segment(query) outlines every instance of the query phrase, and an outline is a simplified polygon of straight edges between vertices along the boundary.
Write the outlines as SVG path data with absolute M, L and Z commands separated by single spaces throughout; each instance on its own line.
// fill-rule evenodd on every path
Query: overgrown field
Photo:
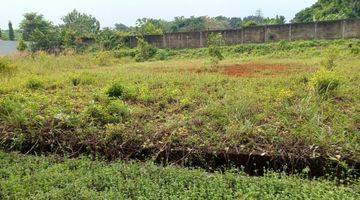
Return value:
M 65 154 L 71 156 L 83 153 L 100 155 L 110 158 L 128 158 L 146 156 L 155 156 L 162 152 L 176 149 L 188 152 L 209 153 L 226 152 L 290 158 L 296 160 L 320 157 L 328 158 L 346 166 L 343 161 L 360 162 L 360 40 L 339 40 L 331 41 L 284 42 L 269 44 L 227 47 L 222 48 L 225 59 L 215 66 L 207 61 L 206 49 L 186 50 L 159 50 L 151 61 L 135 63 L 133 50 L 125 50 L 113 52 L 91 53 L 80 55 L 71 54 L 55 56 L 39 52 L 33 55 L 17 55 L 1 59 L 0 102 L 0 136 L 2 149 L 26 152 Z
M 162 168 L 150 163 L 144 164 L 116 162 L 110 165 L 106 163 L 85 158 L 59 160 L 53 157 L 47 158 L 43 157 L 25 156 L 14 154 L 8 154 L 0 152 L 0 199 L 7 199 L 330 199 L 360 199 L 360 189 L 359 185 L 340 186 L 331 181 L 321 180 L 307 180 L 300 176 L 287 176 L 283 174 L 268 173 L 263 177 L 249 177 L 239 172 L 215 173 L 208 173 L 201 170 L 191 170 L 173 167 Z

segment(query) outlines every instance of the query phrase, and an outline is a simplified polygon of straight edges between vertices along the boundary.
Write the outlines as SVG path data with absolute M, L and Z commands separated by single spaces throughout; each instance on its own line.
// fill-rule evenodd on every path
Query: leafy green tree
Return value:
M 42 29 L 36 28 L 31 35 L 30 42 L 30 50 L 33 52 L 43 50 L 41 51 L 46 51 L 51 53 L 55 53 L 61 50 L 62 46 L 62 43 L 61 30 L 59 27 L 50 25 L 52 26 L 50 26 Z
M 0 38 L 2 38 L 2 31 L 0 27 Z
M 11 21 L 10 20 L 8 24 L 9 30 L 9 40 L 14 41 L 15 40 L 15 36 Z
M 124 24 L 120 23 L 116 23 L 115 26 L 115 30 L 120 31 L 121 31 L 125 32 L 130 30 L 130 28 Z
M 20 30 L 22 33 L 22 40 L 29 41 L 29 50 L 34 52 L 41 50 L 49 52 L 54 52 L 61 49 L 62 43 L 62 36 L 60 28 L 53 25 L 48 21 L 44 19 L 43 15 L 35 13 L 25 13 L 23 19 L 20 24 Z
M 165 29 L 166 23 L 166 22 L 162 20 L 153 19 L 147 18 L 140 18 L 142 19 L 138 19 L 136 23 L 136 32 L 141 35 L 161 35 L 165 33 L 166 31 L 166 27 Z
M 262 13 L 261 10 L 257 10 L 255 15 L 251 15 L 243 18 L 243 26 L 247 26 L 262 25 L 280 24 L 284 24 L 286 21 L 285 17 L 280 15 L 276 15 L 275 18 L 268 18 L 270 17 L 265 18 Z
M 254 21 L 250 20 L 246 20 L 248 21 L 245 21 L 243 25 L 244 27 L 257 26 L 258 24 Z
M 275 15 L 277 16 L 274 18 L 268 18 L 264 19 L 263 25 L 264 24 L 268 25 L 275 24 L 285 24 L 286 21 L 284 16 Z
M 52 24 L 48 21 L 44 19 L 43 15 L 35 13 L 26 13 L 25 15 L 24 13 L 24 18 L 21 22 L 20 25 L 20 29 L 22 33 L 22 37 L 25 41 L 29 41 L 35 29 L 43 30 L 48 29 L 51 25 Z
M 81 37 L 96 38 L 96 37 L 100 30 L 100 23 L 95 17 L 86 14 L 80 13 L 76 10 L 74 10 L 68 14 L 62 18 L 62 19 L 64 23 L 63 28 L 67 31 L 74 33 L 76 37 Z
M 306 22 L 321 21 L 328 20 L 332 20 L 352 18 L 360 18 L 360 0 L 318 0 L 315 4 L 308 8 L 306 8 L 295 15 L 295 18 L 291 22 L 299 22 L 297 23 Z
M 234 17 L 229 20 L 229 24 L 231 28 L 240 28 L 242 26 L 243 22 L 243 21 L 242 19 L 237 17 Z
M 175 17 L 175 19 L 171 24 L 170 31 L 173 32 L 193 31 L 200 31 L 205 30 L 207 29 L 206 24 L 206 17 L 199 17 L 191 16 L 190 18 L 186 18 L 182 16 L 183 17 Z
M 110 29 L 111 28 L 105 28 L 105 29 L 101 31 L 97 38 L 97 42 L 99 43 L 101 49 L 106 51 L 111 50 L 118 48 L 124 47 L 127 41 L 127 40 L 126 36 L 130 35 L 123 32 L 122 32 Z

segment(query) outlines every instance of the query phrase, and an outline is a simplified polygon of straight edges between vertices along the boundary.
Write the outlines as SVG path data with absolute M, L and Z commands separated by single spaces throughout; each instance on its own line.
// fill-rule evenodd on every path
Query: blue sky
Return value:
M 229 17 L 242 17 L 254 14 L 257 9 L 261 9 L 265 16 L 271 17 L 277 14 L 284 15 L 289 20 L 300 10 L 313 4 L 317 0 L 1 0 L 0 13 L 0 27 L 7 30 L 7 24 L 10 19 L 13 23 L 14 27 L 17 27 L 22 18 L 22 15 L 27 12 L 37 12 L 43 14 L 45 18 L 51 21 L 55 24 L 61 23 L 61 17 L 73 9 L 93 15 L 100 21 L 102 27 L 111 27 L 116 23 L 121 22 L 127 25 L 134 25 L 136 19 L 144 17 L 159 18 L 169 20 L 176 16 L 202 16 L 206 15 L 211 16 L 216 16 L 221 15 Z

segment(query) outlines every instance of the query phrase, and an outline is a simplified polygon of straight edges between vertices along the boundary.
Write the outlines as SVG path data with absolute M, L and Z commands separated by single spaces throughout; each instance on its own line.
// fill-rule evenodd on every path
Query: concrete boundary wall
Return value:
M 206 47 L 209 34 L 214 33 L 221 33 L 227 45 L 250 44 L 281 41 L 283 40 L 288 41 L 303 40 L 326 39 L 356 38 L 360 38 L 360 20 L 338 20 L 336 21 L 330 21 L 307 23 L 301 23 L 278 25 L 257 26 L 244 28 L 240 29 L 224 30 L 209 31 L 193 32 L 169 33 L 162 35 L 150 35 L 144 36 L 145 40 L 155 47 L 160 48 L 180 49 L 183 48 L 197 48 Z M 129 39 L 130 47 L 137 47 L 137 40 L 135 36 L 131 36 Z

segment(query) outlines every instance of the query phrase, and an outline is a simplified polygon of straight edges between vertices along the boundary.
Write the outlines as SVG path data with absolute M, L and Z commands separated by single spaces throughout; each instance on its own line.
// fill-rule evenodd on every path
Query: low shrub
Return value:
M 90 73 L 83 73 L 79 75 L 76 75 L 70 79 L 71 82 L 73 86 L 77 86 L 81 84 L 82 85 L 91 85 L 97 81 L 96 76 L 94 74 Z
M 327 70 L 321 70 L 314 74 L 310 81 L 310 85 L 314 90 L 317 94 L 322 95 L 330 94 L 334 92 L 340 87 L 341 83 L 341 78 L 336 72 Z
M 77 86 L 80 85 L 81 81 L 80 77 L 73 77 L 72 79 L 71 77 L 71 82 L 73 86 Z
M 19 51 L 23 51 L 27 50 L 28 47 L 24 40 L 21 38 L 18 43 L 17 50 Z
M 224 58 L 224 57 L 221 52 L 221 46 L 224 45 L 224 40 L 221 34 L 220 33 L 218 34 L 213 33 L 209 35 L 208 42 L 208 52 L 210 57 L 210 61 L 213 65 L 217 65 L 219 61 L 223 60 Z
M 86 112 L 87 115 L 85 115 L 93 121 L 102 123 L 106 123 L 107 121 L 107 113 L 105 108 L 101 105 L 94 102 L 92 102 L 87 108 L 85 112 Z
M 16 65 L 13 64 L 10 59 L 9 59 L 5 57 L 0 57 L 0 73 L 6 73 L 14 71 L 16 69 Z
M 26 83 L 26 88 L 33 90 L 36 90 L 44 88 L 44 83 L 41 79 L 33 77 L 34 78 L 30 78 Z
M 109 115 L 109 117 L 108 122 L 113 123 L 118 123 L 128 116 L 129 116 L 130 112 L 129 108 L 127 106 L 123 101 L 119 100 L 113 100 L 115 101 L 111 101 L 107 107 L 107 111 Z
M 156 55 L 157 51 L 157 49 L 152 46 L 143 39 L 144 38 L 137 38 L 138 44 L 136 49 L 135 60 L 138 62 L 143 62 L 148 60 L 152 58 Z
M 157 60 L 168 60 L 171 55 L 170 51 L 161 49 L 157 51 L 155 58 Z
M 101 51 L 97 53 L 95 57 L 95 61 L 97 65 L 102 66 L 107 66 L 111 65 L 111 60 L 112 56 L 110 52 L 106 51 Z
M 113 84 L 108 88 L 108 90 L 106 92 L 107 96 L 110 97 L 119 98 L 123 98 L 125 94 L 125 88 L 122 83 L 117 82 Z
M 113 51 L 114 57 L 120 59 L 120 58 L 129 57 L 133 57 L 131 58 L 135 57 L 136 53 L 136 49 L 132 49 L 124 48 L 122 49 L 120 49 Z
M 113 100 L 109 102 L 103 103 L 105 102 L 91 102 L 91 104 L 86 108 L 85 112 L 85 116 L 87 119 L 86 121 L 90 120 L 91 121 L 95 124 L 102 125 L 110 123 L 120 123 L 130 115 L 130 110 L 126 104 L 121 100 L 116 99 L 118 100 Z

